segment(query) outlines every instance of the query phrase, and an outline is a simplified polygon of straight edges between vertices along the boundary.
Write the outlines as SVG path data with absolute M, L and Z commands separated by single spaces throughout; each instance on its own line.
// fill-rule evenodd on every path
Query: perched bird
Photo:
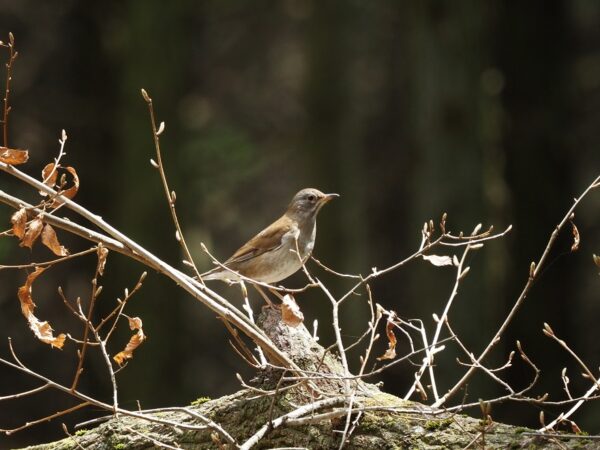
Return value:
M 287 208 L 285 214 L 251 239 L 239 249 L 223 264 L 226 268 L 218 267 L 201 275 L 202 280 L 212 280 L 217 279 L 235 281 L 240 280 L 235 272 L 254 280 L 266 283 L 276 283 L 288 277 L 300 269 L 313 250 L 316 236 L 316 217 L 322 206 L 339 195 L 335 194 L 325 194 L 316 189 L 307 188 L 300 191 L 295 195 Z

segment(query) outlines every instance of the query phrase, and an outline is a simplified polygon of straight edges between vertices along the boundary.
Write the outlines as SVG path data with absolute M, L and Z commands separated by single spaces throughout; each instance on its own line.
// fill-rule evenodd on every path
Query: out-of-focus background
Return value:
M 82 181 L 77 200 L 162 258 L 180 266 L 180 253 L 157 172 L 148 163 L 154 152 L 146 106 L 139 93 L 142 86 L 153 96 L 159 121 L 167 121 L 161 144 L 170 183 L 176 191 L 179 217 L 200 268 L 211 267 L 199 244 L 203 242 L 221 259 L 279 215 L 298 188 L 312 186 L 342 195 L 321 212 L 315 256 L 339 271 L 364 274 L 403 259 L 418 247 L 422 222 L 448 213 L 450 230 L 470 232 L 478 222 L 501 229 L 513 224 L 513 233 L 470 256 L 471 272 L 462 285 L 450 319 L 472 351 L 480 351 L 506 315 L 527 278 L 529 263 L 540 255 L 551 232 L 578 193 L 599 173 L 600 158 L 600 3 L 589 0 L 518 2 L 439 1 L 395 2 L 288 0 L 281 1 L 51 2 L 1 0 L 0 5 L 0 39 L 14 32 L 20 54 L 13 72 L 10 144 L 31 151 L 25 170 L 35 176 L 57 153 L 61 128 L 69 134 L 64 163 L 76 167 Z M 127 313 L 142 317 L 148 339 L 126 369 L 118 374 L 122 407 L 183 405 L 201 396 L 214 398 L 238 390 L 236 371 L 251 379 L 252 372 L 229 347 L 227 331 L 209 311 L 159 275 L 151 272 L 141 292 L 131 301 Z M 501 364 L 518 338 L 544 374 L 534 393 L 563 398 L 559 371 L 568 365 L 575 394 L 587 388 L 573 362 L 540 332 L 547 321 L 595 371 L 600 363 L 599 304 L 600 280 L 591 253 L 600 253 L 600 195 L 586 200 L 575 218 L 581 234 L 581 250 L 570 256 L 570 228 L 560 238 L 547 267 L 489 364 Z M 453 271 L 418 261 L 373 283 L 375 300 L 406 318 L 421 318 L 433 328 L 432 313 L 440 313 L 452 287 Z M 0 355 L 8 357 L 7 335 L 24 362 L 67 384 L 72 380 L 76 359 L 72 342 L 61 352 L 35 341 L 20 313 L 16 290 L 25 281 L 25 271 L 1 270 L 0 279 Z M 81 332 L 81 325 L 68 315 L 55 290 L 61 284 L 70 299 L 89 296 L 94 257 L 47 270 L 33 287 L 39 317 L 50 320 L 57 331 Z M 46 392 L 39 396 L 0 403 L 0 428 L 11 428 L 74 404 L 67 396 Z M 144 268 L 112 253 L 107 265 L 99 314 L 107 312 L 125 287 L 132 287 Z M 63 437 L 60 423 L 72 424 L 101 413 L 89 410 L 0 439 L 2 449 Z M 322 343 L 331 343 L 329 303 L 316 291 L 297 296 L 308 324 L 319 318 Z M 102 358 L 89 358 L 80 389 L 109 401 L 110 387 Z M 45 249 L 24 250 L 7 237 L 0 239 L 0 264 L 46 260 L 52 255 Z M 536 427 L 539 408 L 511 404 L 492 408 L 492 418 Z M 363 331 L 368 315 L 362 298 L 355 298 L 345 311 L 343 333 L 349 341 Z M 0 367 L 0 397 L 38 385 L 10 368 Z M 387 391 L 402 395 L 410 384 L 413 368 L 403 365 L 380 377 Z M 462 371 L 451 352 L 438 360 L 441 391 L 453 384 Z M 468 387 L 468 401 L 505 394 L 490 380 L 478 376 Z M 599 433 L 600 405 L 592 403 L 574 417 L 581 429 Z M 532 373 L 518 362 L 505 373 L 515 387 L 525 387 Z M 0 174 L 0 188 L 35 201 L 37 195 Z M 131 335 L 124 321 L 110 349 L 115 354 Z M 315 268 L 315 272 L 338 294 L 347 285 Z M 58 233 L 72 252 L 90 245 Z M 239 290 L 216 284 L 220 292 L 239 303 Z M 1 207 L 0 219 L 7 229 L 11 210 Z M 305 281 L 298 275 L 284 284 L 298 288 Z M 559 410 L 544 409 L 548 422 Z

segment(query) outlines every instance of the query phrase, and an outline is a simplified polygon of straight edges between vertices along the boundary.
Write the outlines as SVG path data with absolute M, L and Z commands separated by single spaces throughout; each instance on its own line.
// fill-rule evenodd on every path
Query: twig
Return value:
M 489 235 L 489 230 L 479 235 L 466 237 L 462 236 L 454 236 L 448 233 L 444 233 L 434 240 L 430 241 L 426 237 L 422 242 L 418 250 L 404 259 L 384 269 L 379 270 L 374 268 L 368 276 L 364 277 L 349 290 L 339 299 L 340 303 L 344 301 L 362 285 L 368 282 L 372 279 L 396 270 L 411 261 L 427 253 L 427 252 L 443 242 L 443 239 L 449 238 L 461 241 L 454 245 L 459 246 L 473 245 L 479 243 L 489 240 L 496 239 L 502 237 L 512 230 L 512 225 L 505 230 L 497 234 Z
M 312 255 L 309 257 L 320 267 L 326 271 L 335 275 L 339 277 L 344 278 L 361 279 L 361 275 L 346 274 L 338 272 L 332 269 L 324 264 L 319 260 Z
M 47 382 L 46 384 L 30 390 L 11 395 L 5 396 L 0 397 L 0 401 L 16 399 L 28 396 L 45 390 L 51 387 Z
M 140 432 L 129 426 L 125 426 L 124 429 L 150 442 L 159 448 L 162 448 L 172 450 L 181 450 L 181 447 L 177 446 L 177 447 L 167 444 L 156 439 L 148 434 Z
M 63 430 L 67 436 L 71 438 L 77 447 L 82 450 L 86 450 L 85 449 L 71 433 L 69 432 L 67 427 L 65 423 L 62 423 L 62 426 Z
M 274 420 L 266 424 L 240 446 L 240 450 L 248 450 L 258 443 L 268 431 L 278 428 L 286 423 L 287 419 L 293 419 L 301 417 L 323 408 L 334 406 L 341 403 L 345 403 L 347 397 L 343 396 L 341 397 L 335 397 L 317 401 L 298 408 L 291 412 L 281 416 Z
M 176 200 L 176 196 L 175 191 L 170 190 L 165 172 L 160 149 L 160 136 L 165 126 L 162 121 L 158 130 L 156 126 L 155 115 L 152 100 L 143 88 L 141 93 L 148 106 L 157 161 L 155 166 L 159 171 L 160 176 L 171 214 L 176 230 L 176 239 L 180 244 L 184 253 L 189 266 L 193 268 L 196 277 L 203 283 L 199 272 L 195 264 L 186 242 L 180 225 L 175 206 Z
M 125 307 L 130 299 L 140 290 L 147 275 L 147 272 L 144 271 L 140 276 L 136 284 L 132 290 L 125 289 L 125 294 L 123 300 L 117 299 L 118 305 L 103 319 L 101 321 L 96 328 L 97 332 L 116 315 L 116 317 L 111 326 L 110 330 L 106 333 L 105 340 L 108 341 L 115 329 L 118 319 L 122 314 Z
M 369 284 L 365 284 L 368 295 L 368 303 L 370 307 L 370 312 L 371 318 L 369 323 L 370 331 L 370 338 L 364 356 L 362 356 L 362 361 L 361 366 L 359 370 L 358 376 L 362 376 L 364 374 L 372 349 L 377 337 L 377 327 L 382 317 L 381 309 L 378 304 L 375 309 L 372 294 Z M 349 345 L 346 350 L 350 349 Z
M 12 80 L 12 66 L 18 54 L 14 49 L 14 36 L 12 32 L 9 32 L 9 40 L 8 44 L 2 44 L 9 49 L 9 58 L 6 64 L 6 77 L 5 90 L 3 114 L 3 137 L 4 147 L 8 147 L 8 120 L 11 109 L 9 104 L 10 84 Z
M 572 356 L 582 369 L 587 377 L 592 380 L 595 380 L 595 377 L 591 370 L 581 359 L 568 345 L 565 341 L 557 337 L 552 329 L 549 324 L 545 323 L 544 324 L 543 334 L 552 339 L 556 342 Z M 596 388 L 600 390 L 600 384 L 596 383 Z
M 35 179 L 17 169 L 13 166 L 0 162 L 0 170 L 10 174 L 27 183 L 36 189 L 51 195 L 57 195 L 57 199 L 65 203 L 67 207 L 91 222 L 111 236 L 107 236 L 71 222 L 46 213 L 45 220 L 50 223 L 94 242 L 102 242 L 106 247 L 135 259 L 169 277 L 195 298 L 200 301 L 223 318 L 232 322 L 273 358 L 290 369 L 299 370 L 298 366 L 274 345 L 267 336 L 240 311 L 224 298 L 192 278 L 161 260 L 141 246 L 107 223 L 100 217 L 92 213 L 75 202 L 57 193 L 52 189 Z M 29 206 L 35 211 L 39 211 L 21 200 L 7 194 L 0 190 L 0 202 L 6 203 L 18 209 L 22 206 Z
M 580 435 L 579 434 L 559 433 L 535 432 L 523 432 L 522 435 L 544 438 L 572 439 L 591 440 L 600 440 L 600 435 L 588 435 L 584 434 Z
M 0 270 L 9 269 L 26 269 L 38 267 L 45 267 L 64 262 L 68 260 L 72 259 L 89 254 L 96 251 L 96 247 L 92 247 L 92 248 L 85 250 L 52 260 L 40 262 L 35 262 L 26 264 L 18 265 L 0 265 Z
M 453 286 L 452 291 L 445 306 L 441 317 L 437 319 L 435 331 L 431 344 L 432 351 L 426 350 L 426 357 L 423 362 L 421 369 L 415 377 L 415 381 L 404 398 L 408 399 L 414 390 L 420 382 L 423 373 L 426 365 L 428 369 L 431 387 L 435 401 L 439 400 L 439 396 L 435 380 L 433 367 L 434 355 L 442 328 L 446 321 L 453 302 L 458 292 L 458 288 L 461 281 L 467 272 L 468 268 L 463 269 L 466 258 L 471 248 L 470 242 L 465 247 L 461 257 L 456 268 L 456 273 L 455 282 Z M 476 236 L 479 230 L 478 225 L 470 236 Z M 424 340 L 424 347 L 428 349 L 428 343 Z
M 600 181 L 600 176 L 598 176 L 582 193 L 579 197 L 575 199 L 573 204 L 553 231 L 543 252 L 537 263 L 532 263 L 528 279 L 520 294 L 509 313 L 486 347 L 477 359 L 479 363 L 483 360 L 497 343 L 506 330 L 524 301 L 546 260 L 560 232 L 571 216 L 581 201 Z M 456 384 L 452 387 L 437 401 L 432 405 L 435 407 L 440 407 L 466 383 L 477 369 L 474 365 L 464 374 Z
M 343 432 L 342 430 L 342 435 L 338 449 L 338 450 L 342 450 L 347 440 L 350 435 L 350 428 L 352 424 L 351 420 L 353 407 L 355 399 L 356 390 L 354 389 L 351 394 L 349 398 L 347 403 L 348 403 L 345 422 Z
M 587 378 L 592 380 L 593 384 L 577 402 L 577 403 L 570 408 L 567 412 L 561 413 L 559 417 L 541 428 L 538 431 L 542 432 L 553 429 L 557 424 L 568 419 L 571 416 L 580 408 L 593 393 L 600 389 L 600 378 L 596 378 L 588 367 L 570 347 L 563 340 L 558 338 L 548 324 L 544 324 L 544 334 L 553 339 L 573 357 L 583 369 Z
M 107 411 L 113 411 L 113 405 L 108 404 L 88 396 L 78 391 L 71 391 L 70 387 L 62 385 L 28 368 L 19 360 L 14 352 L 9 338 L 9 348 L 16 363 L 0 358 L 0 363 L 20 371 L 32 377 L 40 380 L 46 383 L 51 387 L 57 390 L 75 397 L 91 405 Z M 116 411 L 120 414 L 137 418 L 142 419 L 147 421 L 194 431 L 198 431 L 206 429 L 206 427 L 194 426 L 154 417 L 123 409 L 119 407 Z
M 215 422 L 204 415 L 185 407 L 170 407 L 166 408 L 160 408 L 149 410 L 142 410 L 141 412 L 146 414 L 150 413 L 168 411 L 183 412 L 196 419 L 202 422 L 210 428 L 216 431 L 223 436 L 228 443 L 232 444 L 237 446 L 235 439 L 220 425 Z
M 0 429 L 0 432 L 10 435 L 14 433 L 38 424 L 44 422 L 46 422 L 63 415 L 68 414 L 75 411 L 90 405 L 92 403 L 86 401 L 72 407 L 55 413 L 36 420 L 26 422 L 26 423 L 21 426 L 11 429 Z
M 64 149 L 68 137 L 64 128 L 61 133 L 61 138 L 59 138 L 59 152 L 58 156 L 54 160 L 54 165 L 52 169 L 48 175 L 41 181 L 45 183 L 53 177 L 54 173 L 56 173 L 59 167 L 60 161 L 65 154 Z
M 93 329 L 92 320 L 92 316 L 96 300 L 98 296 L 98 278 L 102 269 L 102 263 L 100 253 L 104 250 L 100 243 L 97 248 L 98 256 L 98 260 L 94 277 L 92 280 L 92 290 L 88 309 L 88 313 L 85 322 L 83 337 L 83 342 L 81 350 L 78 353 L 78 364 L 71 387 L 72 392 L 76 389 L 80 376 L 83 370 L 83 364 L 85 357 L 88 343 L 89 329 Z

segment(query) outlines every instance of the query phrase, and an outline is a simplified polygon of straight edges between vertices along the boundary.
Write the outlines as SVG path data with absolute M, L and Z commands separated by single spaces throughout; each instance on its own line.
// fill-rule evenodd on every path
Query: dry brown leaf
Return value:
M 49 163 L 43 168 L 42 173 L 42 179 L 44 184 L 50 188 L 54 188 L 56 184 L 58 176 L 58 170 L 55 169 L 55 163 Z M 48 195 L 44 192 L 40 191 L 41 195 L 45 196 Z
M 422 255 L 423 259 L 424 259 L 428 261 L 432 264 L 436 266 L 447 266 L 456 265 L 453 260 L 454 259 L 449 256 L 441 255 Z
M 62 195 L 70 199 L 71 199 L 75 196 L 78 191 L 79 187 L 79 178 L 76 171 L 73 167 L 69 166 L 64 168 L 73 176 L 73 186 L 69 188 L 62 192 L 61 191 L 61 195 Z
M 6 147 L 0 146 L 0 162 L 13 165 L 18 165 L 27 162 L 28 158 L 28 150 L 11 149 Z
M 69 166 L 67 167 L 61 167 L 71 174 L 73 178 L 73 184 L 70 188 L 60 191 L 60 194 L 64 197 L 71 199 L 77 194 L 80 185 L 79 178 L 76 171 L 73 167 Z M 53 203 L 52 207 L 58 207 L 62 202 L 56 199 Z
M 60 245 L 55 231 L 51 225 L 46 224 L 43 229 L 41 235 L 41 240 L 44 245 L 52 251 L 55 255 L 60 256 L 66 256 L 70 253 L 64 246 Z
M 397 340 L 395 334 L 393 330 L 394 326 L 393 319 L 394 315 L 393 313 L 388 316 L 386 327 L 386 333 L 388 340 L 388 348 L 385 353 L 381 356 L 376 359 L 379 360 L 385 360 L 394 359 L 396 356 L 395 346 L 396 348 Z
M 97 266 L 99 275 L 103 276 L 109 250 L 100 244 L 98 244 L 97 250 L 98 264 Z
M 30 328 L 36 337 L 43 342 L 60 349 L 63 347 L 66 338 L 65 334 L 60 334 L 54 338 L 53 329 L 47 321 L 41 322 L 33 313 L 35 306 L 32 297 L 32 287 L 34 280 L 46 270 L 41 267 L 36 267 L 35 271 L 29 274 L 24 285 L 19 288 L 18 292 L 18 296 L 21 306 L 22 313 L 26 318 Z
M 593 260 L 595 265 L 599 268 L 600 268 L 600 256 L 593 254 Z
M 33 245 L 41 233 L 43 227 L 43 223 L 40 217 L 38 217 L 33 220 L 28 225 L 25 233 L 19 245 L 23 247 L 27 247 L 31 249 Z
M 130 339 L 124 350 L 115 355 L 113 358 L 117 363 L 117 364 L 122 365 L 126 359 L 132 359 L 134 350 L 142 344 L 146 338 L 143 331 L 142 326 L 142 320 L 138 317 L 129 318 L 129 325 L 131 330 L 138 330 Z
M 11 216 L 12 230 L 14 235 L 19 239 L 23 239 L 25 234 L 27 219 L 27 213 L 25 208 L 22 208 L 17 211 Z
M 573 238 L 573 243 L 571 247 L 571 252 L 575 252 L 579 249 L 580 241 L 580 235 L 578 229 L 573 221 L 571 221 Z
M 282 313 L 282 321 L 287 325 L 292 327 L 296 327 L 303 323 L 304 317 L 299 307 L 292 296 L 288 294 L 283 297 L 281 309 Z
M 22 314 L 26 317 L 33 312 L 35 305 L 31 296 L 32 289 L 32 285 L 36 278 L 44 272 L 45 268 L 41 267 L 37 267 L 33 272 L 29 274 L 24 285 L 19 288 L 18 293 L 18 297 L 21 303 Z

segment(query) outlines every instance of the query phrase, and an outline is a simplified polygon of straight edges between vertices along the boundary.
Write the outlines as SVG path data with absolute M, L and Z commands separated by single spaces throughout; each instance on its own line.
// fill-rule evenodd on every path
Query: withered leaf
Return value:
M 580 241 L 580 235 L 578 229 L 573 221 L 571 221 L 573 238 L 573 243 L 571 247 L 571 252 L 575 252 L 579 249 Z
M 29 274 L 24 285 L 18 289 L 18 297 L 21 305 L 21 309 L 23 314 L 27 320 L 30 328 L 39 340 L 54 347 L 61 349 L 65 341 L 66 335 L 62 333 L 55 337 L 52 333 L 53 329 L 47 321 L 40 321 L 34 314 L 35 304 L 32 298 L 32 287 L 34 280 L 46 270 L 41 267 L 36 267 L 35 271 Z
M 72 175 L 73 181 L 73 185 L 67 189 L 60 191 L 60 194 L 65 197 L 71 199 L 77 194 L 80 185 L 79 178 L 76 171 L 73 167 L 69 166 L 63 168 Z M 58 200 L 55 200 L 52 206 L 55 207 L 59 206 L 62 202 Z
M 447 266 L 456 265 L 453 260 L 454 259 L 449 256 L 441 255 L 422 255 L 423 259 L 424 259 L 429 262 L 435 266 Z
M 55 187 L 58 176 L 58 171 L 55 167 L 55 163 L 49 163 L 43 168 L 42 173 L 42 177 L 43 183 L 47 186 L 51 188 Z M 40 195 L 46 196 L 46 193 L 40 191 Z
M 23 247 L 27 247 L 31 249 L 33 245 L 39 236 L 41 232 L 43 227 L 43 223 L 40 217 L 36 217 L 35 219 L 30 222 L 21 241 L 19 245 Z
M 27 162 L 28 158 L 28 150 L 12 149 L 6 147 L 0 146 L 0 162 L 13 165 L 18 165 Z
M 75 196 L 78 191 L 79 187 L 79 178 L 76 171 L 73 167 L 69 166 L 65 168 L 73 177 L 73 186 L 72 186 L 61 193 L 64 196 L 70 199 L 71 199 Z
M 42 243 L 53 252 L 56 256 L 66 256 L 70 253 L 64 246 L 60 245 L 55 231 L 51 225 L 46 224 L 42 230 L 41 239 Z
M 133 352 L 143 343 L 146 338 L 143 331 L 142 326 L 142 320 L 138 317 L 129 318 L 129 325 L 131 330 L 138 330 L 130 339 L 124 350 L 115 355 L 113 358 L 119 365 L 123 364 L 125 360 L 133 358 Z
M 394 315 L 392 312 L 388 317 L 386 324 L 386 333 L 388 340 L 388 348 L 385 353 L 381 356 L 376 359 L 379 360 L 385 360 L 394 359 L 396 356 L 395 346 L 396 348 L 397 340 L 395 334 L 393 330 L 394 326 L 393 319 Z
M 282 321 L 287 325 L 292 327 L 296 327 L 303 323 L 304 317 L 299 307 L 292 296 L 288 294 L 283 297 L 281 309 L 282 313 Z
M 34 271 L 28 275 L 25 284 L 19 288 L 18 293 L 18 297 L 21 303 L 21 307 L 23 315 L 27 317 L 28 315 L 32 313 L 35 306 L 31 295 L 32 291 L 32 285 L 36 278 L 44 272 L 46 268 L 40 267 L 36 267 Z
M 600 256 L 593 254 L 593 260 L 595 265 L 599 268 L 600 268 Z
M 97 249 L 98 265 L 97 263 L 98 273 L 103 276 L 109 250 L 106 248 L 100 243 L 100 245 L 99 243 Z
M 23 239 L 25 232 L 27 220 L 27 213 L 25 208 L 22 208 L 17 211 L 11 216 L 12 230 L 14 235 L 19 239 Z

